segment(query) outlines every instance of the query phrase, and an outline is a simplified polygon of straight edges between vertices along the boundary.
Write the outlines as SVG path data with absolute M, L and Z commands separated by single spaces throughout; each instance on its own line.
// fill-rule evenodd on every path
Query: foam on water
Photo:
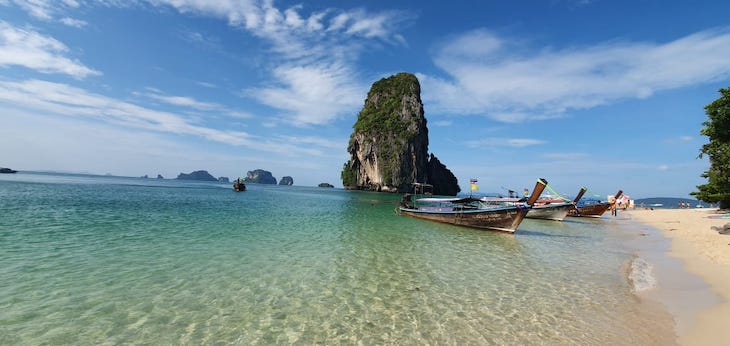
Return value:
M 632 286 L 632 290 L 637 293 L 649 290 L 656 287 L 657 281 L 653 274 L 653 266 L 643 258 L 635 257 L 631 262 L 628 277 Z

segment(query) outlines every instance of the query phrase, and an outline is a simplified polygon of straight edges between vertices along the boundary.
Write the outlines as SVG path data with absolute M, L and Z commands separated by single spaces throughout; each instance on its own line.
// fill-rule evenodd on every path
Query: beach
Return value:
M 689 324 L 685 330 L 679 332 L 679 343 L 683 345 L 726 345 L 730 339 L 730 331 L 727 327 L 730 320 L 730 235 L 721 235 L 713 227 L 721 227 L 730 222 L 730 218 L 722 218 L 724 214 L 715 209 L 638 209 L 628 211 L 624 214 L 641 223 L 659 230 L 672 241 L 668 255 L 681 260 L 687 271 L 698 276 L 708 285 L 711 292 L 707 292 L 707 288 L 678 289 L 676 299 L 686 299 L 685 294 L 716 294 L 718 303 L 694 313 Z

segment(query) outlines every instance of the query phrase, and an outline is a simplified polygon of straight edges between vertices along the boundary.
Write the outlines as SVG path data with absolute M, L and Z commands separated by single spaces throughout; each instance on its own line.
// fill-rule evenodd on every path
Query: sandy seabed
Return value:
M 709 307 L 701 309 L 693 314 L 693 322 L 684 330 L 679 331 L 679 343 L 683 345 L 730 345 L 730 235 L 719 234 L 717 228 L 722 229 L 724 225 L 730 223 L 730 218 L 724 218 L 727 214 L 714 209 L 637 209 L 624 212 L 634 220 L 651 227 L 658 229 L 671 240 L 671 248 L 668 255 L 682 261 L 687 271 L 697 275 L 709 286 L 709 290 L 717 296 L 717 301 Z M 684 299 L 681 295 L 675 299 Z

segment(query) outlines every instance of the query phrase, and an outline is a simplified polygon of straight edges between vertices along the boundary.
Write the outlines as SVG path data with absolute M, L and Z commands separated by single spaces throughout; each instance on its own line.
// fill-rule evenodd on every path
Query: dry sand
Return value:
M 720 218 L 723 214 L 715 209 L 657 209 L 651 210 L 637 209 L 625 212 L 633 219 L 644 224 L 658 229 L 667 237 L 671 239 L 671 249 L 668 256 L 676 257 L 682 261 L 688 271 L 697 275 L 709 285 L 711 291 L 718 296 L 720 303 L 709 308 L 699 311 L 693 323 L 686 332 L 679 333 L 679 343 L 683 345 L 730 345 L 730 235 L 723 235 L 712 229 L 713 226 L 722 228 L 725 224 L 730 223 L 730 218 Z

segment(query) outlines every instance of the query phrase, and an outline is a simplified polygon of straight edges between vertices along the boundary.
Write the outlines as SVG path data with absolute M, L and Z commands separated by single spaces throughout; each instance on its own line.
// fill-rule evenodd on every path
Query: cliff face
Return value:
M 428 130 L 420 95 L 420 84 L 414 75 L 407 73 L 400 73 L 374 83 L 355 124 L 348 147 L 351 158 L 344 166 L 341 177 L 345 188 L 392 192 L 401 192 L 410 191 L 412 182 L 424 182 L 434 185 L 434 194 L 455 195 L 459 190 L 458 183 L 452 173 L 431 154 L 429 161 L 428 146 Z

